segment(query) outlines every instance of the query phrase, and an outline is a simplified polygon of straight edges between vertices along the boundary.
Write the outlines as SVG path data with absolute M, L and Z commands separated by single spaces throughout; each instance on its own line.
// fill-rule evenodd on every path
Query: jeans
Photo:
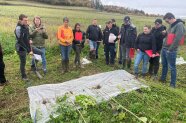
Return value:
M 42 48 L 36 47 L 38 48 L 33 48 L 33 52 L 35 52 L 35 54 L 41 54 L 42 61 L 42 64 L 43 70 L 46 70 L 46 54 L 45 56 L 46 52 L 46 50 L 43 46 Z M 32 61 L 32 66 L 35 66 L 35 62 L 33 58 Z M 43 53 L 41 53 L 41 52 L 42 52 Z
M 26 78 L 27 76 L 26 75 L 25 68 L 26 62 L 26 58 L 27 52 L 25 51 L 19 51 L 16 53 L 18 53 L 20 61 L 20 70 L 22 78 Z
M 139 65 L 141 61 L 142 60 L 143 60 L 142 73 L 142 74 L 146 74 L 147 72 L 147 68 L 150 57 L 144 52 L 140 51 L 138 51 L 135 59 L 134 66 L 134 73 L 137 74 L 139 73 L 138 70 Z
M 91 50 L 96 50 L 97 48 L 97 41 L 95 41 L 89 40 L 90 51 Z
M 96 53 L 96 58 L 98 58 L 98 52 L 99 54 L 98 50 L 100 45 L 100 42 L 97 42 Z
M 162 49 L 161 55 L 162 63 L 162 71 L 161 80 L 165 81 L 167 76 L 168 70 L 168 66 L 171 71 L 171 79 L 170 86 L 175 87 L 176 85 L 176 78 L 177 74 L 176 67 L 176 63 L 177 51 L 169 51 L 166 49 Z
M 106 44 L 104 47 L 105 54 L 106 60 L 106 64 L 110 64 L 108 63 L 113 64 L 114 64 L 115 60 L 114 62 L 115 56 L 115 46 L 113 45 Z M 110 61 L 110 62 L 109 63 L 109 61 Z
M 66 46 L 60 45 L 61 52 L 62 60 L 65 61 L 69 61 L 69 57 L 71 49 L 72 46 L 70 45 L 71 46 Z

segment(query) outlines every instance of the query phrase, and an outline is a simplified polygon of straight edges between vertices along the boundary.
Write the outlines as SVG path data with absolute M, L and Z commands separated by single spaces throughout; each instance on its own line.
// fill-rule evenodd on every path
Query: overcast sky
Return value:
M 165 14 L 166 12 L 170 12 L 174 13 L 177 17 L 186 17 L 186 0 L 102 0 L 103 4 L 110 5 L 115 5 L 127 7 L 136 9 L 143 10 L 147 13 L 161 14 Z

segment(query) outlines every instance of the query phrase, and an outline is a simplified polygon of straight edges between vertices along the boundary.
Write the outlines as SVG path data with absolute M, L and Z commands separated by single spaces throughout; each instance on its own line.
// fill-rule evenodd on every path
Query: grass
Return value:
M 28 75 L 31 80 L 31 84 L 34 86 L 43 84 L 58 83 L 81 77 L 119 69 L 121 66 L 116 64 L 114 67 L 106 66 L 104 60 L 103 46 L 101 46 L 99 56 L 100 54 L 100 59 L 85 67 L 85 69 L 78 70 L 72 67 L 70 72 L 63 75 L 60 73 L 61 62 L 59 49 L 57 45 L 56 35 L 57 27 L 62 24 L 62 18 L 67 15 L 70 19 L 70 25 L 73 27 L 76 22 L 81 22 L 84 32 L 93 18 L 98 18 L 98 23 L 104 27 L 106 21 L 114 17 L 117 21 L 117 25 L 121 25 L 124 15 L 113 13 L 100 12 L 88 8 L 51 6 L 42 4 L 37 4 L 32 2 L 6 1 L 12 4 L 16 4 L 16 6 L 12 5 L 6 6 L 0 6 L 0 40 L 3 46 L 6 55 L 4 58 L 6 65 L 6 76 L 11 83 L 0 90 L 0 122 L 5 123 L 23 123 L 31 122 L 29 111 L 29 101 L 25 83 L 20 79 L 19 68 L 19 60 L 14 48 L 15 38 L 13 33 L 19 14 L 24 13 L 29 16 L 30 22 L 31 23 L 33 17 L 37 15 L 42 17 L 43 23 L 45 24 L 50 37 L 46 44 L 47 48 L 48 73 L 45 79 L 39 80 L 30 70 L 30 57 L 27 58 L 27 67 Z M 177 89 L 174 89 L 169 88 L 169 83 L 162 85 L 159 81 L 155 82 L 148 78 L 142 79 L 140 80 L 149 86 L 149 88 L 131 92 L 126 94 L 122 94 L 116 97 L 115 99 L 128 109 L 140 117 L 147 117 L 148 121 L 152 121 L 154 123 L 182 123 L 186 122 L 186 80 L 185 69 L 186 65 L 177 66 L 178 73 Z M 139 122 L 133 116 L 121 109 L 111 100 L 108 102 L 104 102 L 87 110 L 91 118 L 92 123 L 100 122 L 107 123 L 113 122 L 116 123 L 122 122 L 133 123 Z M 144 24 L 149 24 L 153 25 L 154 18 L 131 15 L 132 20 L 137 27 L 140 33 Z M 178 54 L 186 59 L 186 55 L 185 52 L 186 46 L 182 46 Z M 88 52 L 88 47 L 87 44 L 81 56 L 87 56 Z M 74 52 L 71 52 L 71 67 L 73 64 Z M 117 118 L 122 116 L 125 115 L 123 119 Z M 19 4 L 24 4 L 24 6 L 19 6 Z M 170 75 L 167 79 L 170 80 Z

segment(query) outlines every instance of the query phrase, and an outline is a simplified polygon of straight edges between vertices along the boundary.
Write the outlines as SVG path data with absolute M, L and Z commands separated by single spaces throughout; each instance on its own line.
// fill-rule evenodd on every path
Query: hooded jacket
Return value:
M 170 25 L 170 26 L 168 30 L 167 31 L 167 35 L 163 42 L 163 48 L 164 48 L 170 51 L 177 51 L 177 50 L 179 46 L 179 44 L 181 40 L 184 36 L 185 35 L 185 31 L 184 22 L 182 20 L 178 19 L 177 21 Z M 168 37 L 170 34 L 174 34 L 175 36 L 173 40 L 173 43 L 171 44 L 172 45 L 168 44 Z

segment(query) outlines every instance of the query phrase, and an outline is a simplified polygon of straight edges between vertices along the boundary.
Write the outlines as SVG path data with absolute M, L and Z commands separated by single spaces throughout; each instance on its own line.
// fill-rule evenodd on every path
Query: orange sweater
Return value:
M 64 26 L 60 26 L 58 29 L 57 37 L 60 45 L 67 46 L 71 45 L 74 38 L 73 36 L 73 32 L 71 27 L 65 28 Z

